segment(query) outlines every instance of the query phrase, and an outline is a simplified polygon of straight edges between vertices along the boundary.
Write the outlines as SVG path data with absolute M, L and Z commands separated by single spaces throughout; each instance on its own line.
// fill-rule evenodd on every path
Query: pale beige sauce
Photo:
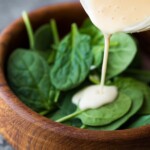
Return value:
M 117 88 L 114 86 L 105 86 L 103 87 L 103 91 L 101 91 L 101 89 L 99 85 L 94 85 L 92 86 L 87 87 L 76 94 L 74 96 L 72 100 L 72 101 L 75 105 L 79 106 L 79 107 L 81 110 L 92 109 L 99 107 L 108 103 L 113 102 L 114 98 L 115 100 L 118 94 Z M 101 93 L 102 92 L 104 93 Z
M 97 27 L 103 31 L 103 33 L 112 34 L 116 32 L 122 31 L 131 33 L 133 31 L 128 29 L 132 27 L 134 27 L 132 29 L 140 25 L 140 28 L 139 28 L 135 31 L 134 29 L 134 32 L 139 31 L 141 27 L 142 28 L 149 28 L 150 24 L 150 0 L 80 0 L 82 5 L 92 21 Z M 144 25 L 143 23 L 144 21 Z M 142 26 L 141 24 L 142 22 Z
M 105 78 L 107 69 L 107 65 L 109 49 L 109 43 L 111 35 L 112 34 L 120 31 L 129 33 L 138 32 L 142 31 L 147 30 L 150 28 L 150 0 L 80 0 L 81 3 L 93 23 L 103 32 L 105 40 L 105 46 L 103 62 L 102 68 L 101 81 L 100 85 L 97 85 L 89 86 L 79 92 L 73 96 L 72 102 L 77 105 L 81 109 L 90 109 L 97 108 L 106 104 L 114 101 L 116 98 L 118 94 L 117 88 L 114 86 L 105 86 Z

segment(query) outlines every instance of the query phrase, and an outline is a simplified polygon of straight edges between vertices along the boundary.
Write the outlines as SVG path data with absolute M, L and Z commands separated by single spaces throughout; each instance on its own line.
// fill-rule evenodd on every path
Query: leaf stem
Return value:
M 30 21 L 28 15 L 26 11 L 23 11 L 22 16 L 26 27 L 29 39 L 30 48 L 33 49 L 34 47 L 34 38 L 33 29 L 32 29 Z
M 96 75 L 90 75 L 89 78 L 90 81 L 95 84 L 98 85 L 100 84 L 100 80 L 98 76 Z
M 110 47 L 115 47 L 119 45 L 119 42 L 110 42 Z M 101 48 L 104 49 L 104 44 L 100 44 Z M 110 48 L 110 52 L 116 51 L 115 52 L 117 51 L 115 50 L 111 50 Z
M 59 41 L 59 36 L 57 28 L 56 21 L 53 19 L 51 19 L 50 23 L 52 31 L 52 33 L 54 38 L 54 42 L 57 46 L 58 45 L 60 40 Z
M 78 110 L 80 111 L 76 111 L 73 113 L 64 117 L 57 120 L 55 121 L 60 123 L 66 121 L 73 118 L 81 113 L 85 111 L 86 110 Z
M 74 23 L 73 23 L 71 28 L 71 32 L 72 42 L 72 48 L 76 47 L 75 46 L 76 41 L 75 43 L 76 38 L 76 35 L 78 31 L 78 28 L 76 24 Z
M 44 116 L 50 112 L 47 110 L 46 110 L 42 112 L 39 112 L 40 115 Z
M 60 91 L 57 91 L 55 97 L 54 96 L 54 101 L 56 104 L 60 95 Z
M 81 129 L 85 129 L 86 127 L 87 126 L 83 124 L 80 128 Z
M 114 47 L 119 45 L 119 42 L 110 42 L 110 47 Z

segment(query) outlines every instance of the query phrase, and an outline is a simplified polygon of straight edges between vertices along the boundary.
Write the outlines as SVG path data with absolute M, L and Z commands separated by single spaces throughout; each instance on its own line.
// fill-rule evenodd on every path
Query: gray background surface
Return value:
M 23 10 L 30 11 L 37 8 L 45 5 L 49 5 L 62 2 L 68 2 L 79 1 L 77 0 L 0 0 L 0 31 L 1 31 L 14 20 L 21 16 L 21 14 Z M 12 150 L 11 146 L 5 141 L 1 135 L 0 136 L 0 150 Z
M 79 1 L 77 0 L 0 0 L 0 31 L 15 19 L 19 17 L 21 14 L 23 10 L 29 11 L 34 9 L 45 5 L 49 5 L 62 2 L 68 2 Z

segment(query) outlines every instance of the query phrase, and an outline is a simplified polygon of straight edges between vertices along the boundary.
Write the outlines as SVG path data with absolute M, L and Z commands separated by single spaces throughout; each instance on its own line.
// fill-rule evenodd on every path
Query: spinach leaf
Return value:
M 50 119 L 56 121 L 54 120 L 58 120 L 58 119 L 63 117 L 67 115 L 60 109 L 56 111 L 49 116 L 48 116 Z
M 96 25 L 95 27 L 89 18 L 86 18 L 83 23 L 81 27 L 81 31 L 83 28 L 83 30 L 88 27 L 94 26 L 96 29 Z
M 50 116 L 50 119 L 54 120 L 54 121 L 64 117 L 68 115 L 73 113 L 77 109 L 76 105 L 73 104 L 71 100 L 72 100 L 72 98 L 75 93 L 75 91 L 71 91 L 67 94 L 63 95 L 60 96 L 60 101 L 59 99 L 58 104 L 59 110 L 54 113 Z M 64 124 L 77 127 L 81 127 L 82 125 L 81 121 L 79 119 L 75 118 L 72 118 L 68 120 L 63 122 L 63 124 Z
M 69 93 L 63 94 L 61 95 L 59 101 L 58 100 L 58 105 L 59 109 L 63 111 L 65 115 L 68 115 L 74 112 L 75 112 L 76 108 L 77 110 L 76 104 L 75 106 L 72 102 L 72 98 L 73 96 L 76 92 L 73 90 L 71 91 L 67 92 Z
M 150 114 L 150 87 L 145 84 L 141 82 L 138 82 L 137 85 L 139 89 L 143 92 L 144 96 L 144 102 L 142 106 L 142 107 L 138 113 L 139 114 L 143 115 L 141 114 L 145 115 L 143 114 Z
M 80 119 L 76 118 L 72 118 L 68 120 L 63 122 L 63 124 L 76 127 L 81 127 L 82 125 L 82 123 Z M 64 110 L 59 109 L 61 110 L 59 110 L 52 114 L 51 118 L 50 119 L 55 121 L 56 120 L 57 120 L 66 116 L 68 116 L 62 111 Z
M 86 20 L 85 21 L 79 31 L 80 31 L 80 33 L 88 35 L 91 37 L 91 43 L 90 41 L 93 57 L 94 57 L 92 67 L 91 65 L 91 69 L 94 69 L 100 66 L 101 63 L 103 58 L 104 40 L 102 32 L 100 32 L 100 31 L 95 25 L 94 27 L 93 23 L 88 19 Z
M 94 84 L 100 84 L 100 80 L 99 76 L 95 73 L 89 75 L 89 80 Z
M 55 57 L 56 51 L 56 47 L 58 46 L 59 42 L 59 37 L 57 29 L 56 21 L 53 19 L 51 20 L 49 24 L 46 24 L 40 27 L 35 33 L 34 35 L 32 27 L 30 21 L 30 20 L 27 13 L 25 12 L 23 12 L 22 16 L 25 24 L 26 26 L 27 31 L 29 39 L 30 49 L 35 51 L 37 52 L 47 60 L 49 64 L 53 63 Z
M 57 29 L 57 26 L 55 20 L 52 19 L 49 24 L 46 24 L 37 29 L 34 35 L 35 42 L 34 43 L 34 50 L 37 52 L 47 60 L 48 60 L 49 64 L 50 63 L 54 61 L 50 59 L 52 55 L 54 60 L 55 57 L 56 49 L 59 43 L 59 37 Z
M 127 82 L 126 85 L 126 89 L 132 86 L 133 87 L 134 87 L 140 91 L 144 96 L 144 101 L 142 106 L 138 113 L 142 115 L 143 113 L 143 115 L 146 114 L 150 114 L 150 87 L 144 83 L 134 79 L 130 78 L 121 78 L 119 79 L 118 80 L 119 85 L 120 83 L 120 87 L 123 86 L 122 82 Z
M 132 123 L 128 126 L 126 127 L 129 128 L 136 128 L 141 126 L 148 125 L 150 124 L 150 115 L 139 115 L 141 116 L 136 116 L 136 120 L 135 118 Z
M 113 102 L 96 109 L 93 109 L 87 110 L 78 115 L 77 118 L 80 118 L 82 122 L 84 125 L 95 126 L 99 126 L 106 125 L 118 119 L 124 115 L 128 112 L 130 108 L 132 103 L 131 104 L 131 100 L 127 95 L 120 93 L 119 92 L 118 98 Z
M 129 112 L 119 119 L 105 126 L 97 127 L 93 127 L 89 126 L 85 127 L 88 129 L 99 130 L 115 130 L 117 129 L 129 120 L 132 116 L 136 114 L 142 106 L 144 97 L 143 98 L 143 94 L 140 89 L 139 91 L 139 89 L 135 85 L 136 80 L 135 80 L 131 78 L 118 78 L 115 82 L 116 86 L 118 87 L 120 91 L 126 94 L 130 97 L 132 101 L 132 105 L 129 111 Z
M 94 46 L 92 50 L 93 58 L 93 63 L 91 67 L 91 71 L 92 70 L 99 67 L 100 70 L 100 65 L 101 65 L 103 58 L 103 49 L 99 46 Z
M 89 20 L 87 20 L 82 24 L 84 25 L 80 28 L 79 32 L 83 34 L 89 35 L 91 38 L 91 42 L 90 42 L 92 47 L 95 46 L 100 46 L 98 47 L 102 46 L 103 49 L 104 43 L 103 45 L 104 41 L 104 40 L 102 32 L 95 26 L 94 26 L 92 22 L 88 19 Z
M 61 94 L 59 99 L 57 103 L 57 107 L 59 108 L 58 111 L 55 112 L 49 117 L 53 120 L 57 120 L 71 114 L 76 111 L 77 108 L 76 105 L 75 106 L 72 102 L 72 98 L 75 92 L 74 91 L 70 91 L 67 95 L 67 93 L 63 93 Z
M 119 74 L 125 70 L 130 64 L 134 58 L 136 54 L 137 50 L 137 48 L 135 40 L 129 35 L 125 33 L 117 33 L 112 36 L 110 42 L 110 51 L 108 61 L 108 65 L 107 74 L 106 76 L 108 79 L 113 77 Z M 86 20 L 80 30 L 80 32 L 86 34 L 90 36 L 92 40 L 91 41 L 92 48 L 94 59 L 94 61 L 92 65 L 92 69 L 94 69 L 101 66 L 99 65 L 102 63 L 102 59 L 104 47 L 104 37 L 101 31 L 93 25 L 91 21 L 89 19 L 87 20 Z M 99 52 L 99 56 L 98 54 Z
M 59 91 L 56 90 L 52 85 L 50 79 L 49 73 L 50 69 L 48 65 L 44 59 L 36 53 L 36 52 L 23 49 L 18 49 L 13 52 L 9 58 L 7 68 L 7 73 L 9 82 L 12 88 L 19 98 L 28 106 L 34 110 L 42 114 L 45 112 L 51 111 L 55 106 L 55 102 L 57 101 Z
M 88 74 L 90 70 L 90 67 L 92 63 L 93 58 L 91 54 L 90 45 L 90 37 L 86 35 L 80 34 L 78 31 L 76 24 L 73 24 L 72 27 L 71 34 L 68 35 L 63 39 L 58 48 L 54 65 L 52 68 L 51 73 L 50 72 L 52 82 L 55 87 L 60 90 L 64 91 L 69 90 L 75 87 L 84 81 Z
M 131 78 L 118 78 L 115 82 L 116 86 L 118 87 L 120 91 L 126 94 L 130 97 L 132 101 L 132 105 L 129 112 L 121 118 L 117 120 L 111 124 L 107 126 L 106 126 L 102 129 L 107 130 L 113 130 L 117 129 L 126 122 L 130 118 L 134 115 L 139 111 L 143 104 L 144 97 L 142 92 L 136 85 L 136 83 L 137 81 Z
M 135 42 L 133 38 L 129 35 L 125 33 L 115 33 L 111 38 L 111 42 L 113 43 L 117 42 L 119 43 L 115 46 L 110 46 L 110 50 L 108 62 L 107 74 L 107 78 L 111 78 L 119 74 L 125 70 L 130 64 L 134 58 L 135 56 L 137 51 L 137 47 Z

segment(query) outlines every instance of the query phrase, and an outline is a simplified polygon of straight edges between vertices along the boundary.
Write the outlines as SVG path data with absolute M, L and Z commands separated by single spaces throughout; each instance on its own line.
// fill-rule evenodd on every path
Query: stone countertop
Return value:
M 77 0 L 11 0 L 13 1 L 9 0 L 0 0 L 0 31 L 6 27 L 8 25 L 14 20 L 21 16 L 23 10 L 30 11 L 37 8 L 42 6 L 49 5 L 62 2 L 68 2 L 79 1 Z
M 13 150 L 11 146 L 4 140 L 2 136 L 0 136 L 0 150 Z
M 1 31 L 14 20 L 21 16 L 21 14 L 23 10 L 30 11 L 37 8 L 42 6 L 49 5 L 56 3 L 63 2 L 68 2 L 79 1 L 77 0 L 0 0 L 0 31 Z M 11 146 L 5 141 L 1 135 L 0 136 L 0 150 L 13 150 Z

